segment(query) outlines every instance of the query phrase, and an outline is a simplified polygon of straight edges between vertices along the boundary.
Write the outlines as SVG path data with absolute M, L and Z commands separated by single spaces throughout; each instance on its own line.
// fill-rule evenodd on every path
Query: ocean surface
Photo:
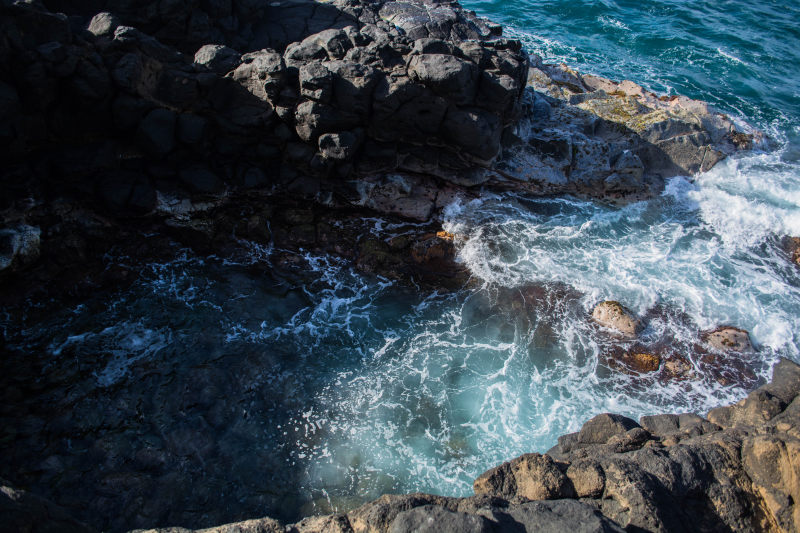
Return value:
M 540 199 L 510 194 L 451 205 L 445 212 L 445 229 L 460 236 L 459 258 L 476 278 L 472 288 L 454 293 L 423 292 L 360 273 L 338 258 L 308 255 L 305 259 L 314 275 L 289 278 L 269 274 L 274 250 L 243 243 L 236 258 L 198 257 L 183 249 L 172 261 L 128 266 L 141 272 L 139 281 L 123 292 L 104 294 L 44 318 L 33 306 L 25 316 L 0 316 L 8 345 L 46 360 L 42 372 L 73 372 L 56 401 L 74 417 L 46 424 L 49 440 L 30 444 L 37 457 L 55 457 L 64 471 L 84 474 L 43 477 L 51 496 L 64 498 L 115 469 L 141 469 L 146 479 L 125 489 L 197 509 L 211 501 L 231 519 L 268 515 L 286 519 L 349 508 L 384 493 L 420 491 L 459 496 L 470 494 L 472 480 L 488 468 L 525 452 L 543 452 L 595 414 L 611 411 L 634 417 L 664 412 L 700 412 L 742 398 L 748 387 L 769 378 L 771 365 L 782 355 L 800 362 L 800 271 L 789 262 L 781 237 L 800 234 L 800 4 L 792 1 L 500 1 L 468 0 L 463 5 L 495 21 L 548 62 L 564 62 L 582 72 L 635 81 L 660 94 L 681 94 L 710 102 L 736 120 L 767 132 L 780 146 L 774 153 L 748 153 L 723 162 L 706 174 L 672 178 L 659 198 L 618 208 L 570 198 Z M 622 372 L 607 363 L 618 343 L 587 320 L 595 303 L 617 299 L 648 322 L 640 344 L 686 362 L 690 369 L 679 379 Z M 756 353 L 710 361 L 699 332 L 728 324 L 749 330 Z M 137 461 L 98 460 L 97 440 Z M 156 466 L 139 459 L 143 450 L 167 451 Z M 181 519 L 151 511 L 160 521 Z M 93 464 L 105 464 L 103 474 L 94 474 Z

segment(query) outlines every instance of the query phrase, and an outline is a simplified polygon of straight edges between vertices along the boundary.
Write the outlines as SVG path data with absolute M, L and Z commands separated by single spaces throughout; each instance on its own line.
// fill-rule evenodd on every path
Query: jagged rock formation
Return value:
M 518 42 L 497 37 L 499 29 L 451 4 L 404 2 L 375 3 L 290 1 L 227 4 L 226 13 L 206 14 L 199 6 L 152 3 L 143 7 L 110 2 L 107 10 L 90 17 L 89 6 L 52 3 L 81 19 L 51 12 L 36 4 L 12 2 L 3 7 L 2 83 L 4 128 L 0 158 L 16 164 L 3 172 L 9 198 L 44 195 L 36 186 L 62 185 L 65 177 L 79 187 L 87 187 L 113 213 L 143 214 L 156 210 L 173 188 L 185 193 L 215 195 L 232 188 L 284 187 L 298 195 L 326 202 L 350 202 L 425 220 L 430 215 L 382 206 L 374 183 L 354 178 L 379 177 L 395 171 L 417 172 L 469 185 L 476 166 L 486 166 L 499 153 L 501 134 L 519 118 L 521 97 L 527 77 L 528 61 Z M 12 183 L 11 175 L 28 174 L 24 182 Z M 406 180 L 399 187 L 415 187 Z
M 115 219 L 147 216 L 173 227 L 210 227 L 217 207 L 249 196 L 281 194 L 335 208 L 365 209 L 416 221 L 430 221 L 455 197 L 477 187 L 523 190 L 539 194 L 572 193 L 610 199 L 638 198 L 658 190 L 666 176 L 705 170 L 734 149 L 752 147 L 755 140 L 704 104 L 683 98 L 660 99 L 628 81 L 619 84 L 545 63 L 521 50 L 519 41 L 502 38 L 501 28 L 462 9 L 458 4 L 432 0 L 320 3 L 309 0 L 218 2 L 198 1 L 133 3 L 101 0 L 26 2 L 6 0 L 0 8 L 0 209 L 7 228 L 30 226 L 40 231 L 42 250 L 56 243 L 51 228 L 72 223 L 50 208 L 44 228 L 29 220 L 62 199 Z M 0 270 L 10 268 L 13 254 L 6 254 Z M 19 259 L 13 269 L 29 263 Z
M 461 286 L 468 274 L 454 264 L 456 236 L 437 231 L 436 215 L 455 198 L 479 193 L 482 188 L 521 190 L 536 194 L 572 193 L 606 199 L 635 199 L 659 190 L 665 177 L 707 169 L 734 149 L 748 149 L 759 142 L 698 101 L 659 98 L 628 82 L 614 83 L 530 58 L 515 40 L 504 39 L 500 28 L 449 2 L 433 0 L 384 1 L 334 0 L 137 2 L 97 0 L 2 1 L 0 7 L 0 282 L 43 261 L 53 267 L 32 277 L 41 291 L 70 267 L 81 274 L 115 242 L 126 241 L 139 253 L 157 254 L 153 240 L 142 242 L 139 233 L 168 235 L 208 253 L 224 249 L 233 237 L 293 249 L 313 249 L 350 258 L 360 269 L 390 276 Z M 619 531 L 619 526 L 650 527 L 628 504 L 649 506 L 650 487 L 659 498 L 674 488 L 698 510 L 712 505 L 695 494 L 710 486 L 742 516 L 701 524 L 748 526 L 750 513 L 767 526 L 797 523 L 790 489 L 798 471 L 789 454 L 793 440 L 753 441 L 749 448 L 784 462 L 780 475 L 761 470 L 725 478 L 743 492 L 726 492 L 715 485 L 684 485 L 657 477 L 673 467 L 671 451 L 696 444 L 631 421 L 602 419 L 548 456 L 521 457 L 478 483 L 488 494 L 460 500 L 427 495 L 389 496 L 345 515 L 311 518 L 289 527 L 296 531 L 478 530 L 551 528 Z M 85 529 L 48 503 L 3 484 L 3 509 L 34 521 L 46 515 L 62 529 Z M 756 425 L 723 430 L 681 415 L 676 428 L 717 435 L 724 451 L 743 449 L 747 430 L 764 437 Z M 370 234 L 359 220 L 367 210 L 401 221 L 427 222 L 390 241 Z M 696 461 L 686 475 L 716 475 L 713 464 L 737 469 L 739 463 L 716 449 Z M 278 531 L 283 526 L 266 518 L 214 531 Z M 773 413 L 791 400 L 772 393 L 744 410 Z M 796 437 L 795 412 L 787 407 L 775 434 Z M 752 420 L 735 410 L 711 422 Z M 644 496 L 621 487 L 629 479 L 641 481 Z M 121 283 L 127 272 L 102 272 L 109 284 Z M 718 446 L 709 436 L 697 434 L 697 446 Z M 641 470 L 615 464 L 641 460 Z M 600 466 L 574 466 L 580 459 Z M 762 461 L 754 454 L 747 469 Z

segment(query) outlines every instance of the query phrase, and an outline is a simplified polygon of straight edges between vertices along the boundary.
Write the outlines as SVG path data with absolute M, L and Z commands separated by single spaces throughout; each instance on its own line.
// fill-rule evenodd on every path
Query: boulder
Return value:
M 635 373 L 644 374 L 658 371 L 662 363 L 662 359 L 660 355 L 641 351 L 633 351 L 629 352 L 611 355 L 608 360 L 609 367 L 628 373 Z
M 783 240 L 784 247 L 790 257 L 791 261 L 795 264 L 800 266 L 800 238 L 796 237 L 785 237 Z
M 598 498 L 602 496 L 605 485 L 605 475 L 599 462 L 588 459 L 583 460 L 579 460 L 569 465 L 566 471 L 566 475 L 572 486 L 575 492 L 576 497 L 581 498 Z
M 314 61 L 305 64 L 299 68 L 299 78 L 300 92 L 301 96 L 323 103 L 330 103 L 333 93 L 333 76 L 324 63 L 318 61 Z
M 613 437 L 626 434 L 630 430 L 639 427 L 638 423 L 629 418 L 619 415 L 607 413 L 603 413 L 595 416 L 584 424 L 581 429 L 577 434 L 576 444 L 603 444 Z
M 324 158 L 340 161 L 346 161 L 354 158 L 362 140 L 362 136 L 357 132 L 353 132 L 345 131 L 345 132 L 325 134 L 321 135 L 318 140 L 319 151 Z
M 195 533 L 285 533 L 285 528 L 279 521 L 269 518 L 260 518 L 222 525 L 204 529 L 196 530 Z
M 194 56 L 194 64 L 200 66 L 204 67 L 218 74 L 223 75 L 233 70 L 239 65 L 241 54 L 234 50 L 224 45 L 208 44 L 198 49 Z
M 572 493 L 566 476 L 550 456 L 538 454 L 526 454 L 492 469 L 479 476 L 472 485 L 476 495 L 487 494 L 507 499 L 520 498 L 530 500 L 556 499 L 568 496 Z
M 413 57 L 408 66 L 408 74 L 411 79 L 422 83 L 433 90 L 437 94 L 446 98 L 454 104 L 461 106 L 473 105 L 476 93 L 479 71 L 474 63 L 447 54 L 422 54 Z
M 87 28 L 89 32 L 98 37 L 112 35 L 120 23 L 119 19 L 114 14 L 107 12 L 102 12 L 95 15 L 91 20 Z
M 398 514 L 389 527 L 388 533 L 404 533 L 413 531 L 420 533 L 489 533 L 494 531 L 491 522 L 484 517 L 479 515 L 451 511 L 435 505 L 427 505 L 404 511 Z
M 270 101 L 275 105 L 286 81 L 287 71 L 285 62 L 280 54 L 272 50 L 266 49 L 241 55 L 241 63 L 237 66 L 232 75 L 233 79 L 245 87 L 252 94 L 261 99 Z
M 594 309 L 592 313 L 593 320 L 602 326 L 608 328 L 625 336 L 632 337 L 637 335 L 642 328 L 640 321 L 629 311 L 617 301 L 605 301 L 598 304 Z
M 516 528 L 511 530 L 530 532 L 614 533 L 621 533 L 625 530 L 612 520 L 602 514 L 590 505 L 573 500 L 558 500 L 554 501 L 540 501 L 524 503 L 510 508 L 506 511 L 516 524 Z
M 714 330 L 708 332 L 704 332 L 701 336 L 708 345 L 717 350 L 724 352 L 750 352 L 754 350 L 747 331 L 730 326 L 722 326 Z

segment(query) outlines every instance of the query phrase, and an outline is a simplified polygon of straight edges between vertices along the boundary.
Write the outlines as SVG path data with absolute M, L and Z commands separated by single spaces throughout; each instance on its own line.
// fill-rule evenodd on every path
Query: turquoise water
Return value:
M 473 288 L 454 293 L 423 292 L 354 271 L 348 263 L 328 257 L 306 256 L 306 275 L 269 274 L 276 250 L 243 243 L 235 258 L 201 258 L 181 250 L 173 261 L 128 267 L 141 271 L 139 281 L 122 293 L 102 294 L 45 319 L 34 309 L 21 316 L 0 315 L 0 324 L 14 356 L 4 360 L 3 372 L 36 371 L 47 384 L 63 372 L 67 377 L 44 388 L 41 398 L 75 417 L 42 424 L 20 423 L 20 445 L 5 455 L 39 476 L 38 489 L 60 501 L 103 484 L 109 472 L 137 473 L 123 506 L 107 511 L 109 494 L 85 496 L 92 514 L 128 517 L 126 524 L 198 526 L 263 515 L 286 518 L 346 509 L 386 492 L 421 491 L 452 495 L 469 495 L 472 480 L 487 468 L 525 452 L 542 452 L 594 414 L 613 410 L 633 417 L 667 411 L 704 411 L 739 398 L 768 372 L 778 355 L 800 360 L 800 275 L 780 245 L 783 235 L 800 235 L 800 53 L 800 9 L 793 3 L 758 5 L 741 2 L 465 2 L 466 6 L 500 23 L 547 61 L 563 61 L 582 71 L 640 83 L 656 91 L 708 100 L 737 120 L 767 131 L 781 146 L 776 152 L 745 154 L 722 163 L 706 174 L 673 178 L 659 197 L 617 209 L 585 201 L 488 194 L 473 202 L 451 205 L 445 212 L 444 228 L 458 235 L 459 258 L 473 273 Z M 587 319 L 597 301 L 618 299 L 648 322 L 640 343 L 623 344 L 623 348 L 659 350 L 666 358 L 685 357 L 691 369 L 680 379 L 620 372 L 607 363 L 620 343 Z M 710 363 L 699 332 L 727 323 L 749 330 L 758 352 Z M 150 495 L 176 503 L 168 510 L 142 509 Z M 48 477 L 42 458 L 57 458 L 66 474 Z M 144 451 L 162 458 L 157 464 L 138 458 Z M 116 528 L 110 518 L 101 518 L 102 527 Z
M 800 72 L 796 67 L 800 58 L 799 3 L 788 1 L 767 2 L 658 0 L 647 2 L 625 1 L 546 1 L 513 2 L 497 0 L 464 2 L 465 6 L 504 25 L 507 35 L 521 39 L 529 49 L 551 62 L 564 62 L 581 71 L 616 79 L 630 79 L 660 93 L 684 95 L 714 103 L 721 111 L 743 118 L 773 134 L 790 137 L 796 142 L 800 133 Z

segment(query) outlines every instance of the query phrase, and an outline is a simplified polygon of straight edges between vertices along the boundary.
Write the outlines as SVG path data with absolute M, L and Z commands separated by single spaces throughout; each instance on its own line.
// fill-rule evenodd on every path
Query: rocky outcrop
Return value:
M 797 531 L 800 526 L 800 509 L 795 501 L 800 484 L 800 366 L 783 358 L 774 368 L 773 381 L 757 389 L 737 404 L 712 410 L 707 419 L 693 414 L 667 414 L 641 417 L 640 423 L 620 415 L 601 414 L 586 422 L 579 432 L 560 437 L 558 444 L 546 454 L 527 454 L 487 471 L 474 481 L 475 497 L 453 498 L 423 494 L 387 495 L 345 514 L 314 517 L 286 527 L 286 531 L 305 533 L 317 532 L 360 533 L 427 531 L 491 532 L 508 531 L 662 531 Z M 275 522 L 269 518 L 202 530 L 206 532 L 251 531 L 279 531 Z M 187 531 L 183 529 L 163 529 L 150 532 Z
M 634 317 L 630 311 L 616 301 L 604 301 L 595 306 L 592 315 L 593 320 L 600 325 L 624 336 L 631 337 L 635 336 L 642 328 L 640 321 Z
M 5 134 L 0 141 L 0 158 L 17 166 L 4 171 L 9 200 L 35 194 L 58 178 L 61 191 L 65 175 L 116 214 L 144 214 L 157 209 L 157 191 L 177 188 L 187 194 L 218 194 L 227 189 L 279 187 L 319 201 L 361 205 L 370 203 L 370 195 L 352 180 L 362 177 L 385 178 L 394 171 L 420 173 L 461 184 L 472 182 L 475 167 L 484 167 L 497 157 L 503 132 L 519 119 L 529 60 L 517 41 L 499 38 L 499 28 L 450 3 L 426 2 L 329 3 L 297 0 L 280 3 L 239 3 L 203 11 L 204 6 L 149 4 L 135 7 L 113 2 L 96 15 L 86 6 L 55 3 L 73 18 L 28 2 L 4 3 L 0 70 Z M 33 157 L 43 157 L 60 168 L 30 168 Z M 10 183 L 11 174 L 30 173 L 24 183 Z M 410 218 L 428 217 L 429 213 L 399 211 Z
M 728 326 L 723 326 L 711 331 L 703 333 L 703 338 L 706 343 L 713 348 L 720 351 L 750 352 L 754 349 L 750 340 L 748 332 L 739 328 Z
M 676 175 L 690 175 L 708 170 L 725 157 L 738 150 L 769 147 L 769 141 L 759 132 L 742 133 L 727 116 L 716 112 L 706 103 L 679 96 L 659 96 L 629 81 L 617 82 L 590 75 L 582 75 L 564 65 L 548 65 L 533 57 L 528 84 L 535 90 L 527 94 L 517 140 L 506 145 L 490 184 L 541 193 L 570 193 L 613 200 L 636 199 L 660 190 L 664 179 Z
M 449 2 L 434 0 L 383 1 L 173 2 L 46 1 L 0 3 L 0 269 L 3 277 L 44 262 L 53 269 L 35 272 L 36 292 L 66 287 L 65 268 L 85 277 L 91 264 L 117 242 L 156 255 L 159 239 L 172 236 L 205 252 L 218 252 L 238 238 L 281 248 L 276 264 L 298 262 L 298 250 L 315 250 L 346 257 L 363 270 L 396 278 L 460 287 L 468 273 L 454 262 L 456 237 L 437 230 L 436 215 L 453 200 L 484 188 L 520 190 L 535 194 L 571 193 L 607 199 L 638 198 L 658 190 L 666 176 L 708 169 L 728 152 L 759 145 L 759 138 L 736 131 L 730 121 L 697 101 L 658 98 L 637 86 L 583 75 L 527 55 L 517 41 L 503 38 L 500 28 Z M 477 496 L 464 499 L 424 495 L 388 496 L 344 515 L 310 518 L 288 527 L 291 531 L 532 530 L 620 531 L 620 526 L 655 528 L 664 513 L 659 506 L 685 502 L 690 510 L 730 504 L 739 521 L 726 516 L 699 524 L 743 526 L 750 515 L 767 524 L 797 524 L 791 492 L 797 484 L 792 444 L 781 435 L 794 433 L 794 400 L 764 391 L 744 407 L 714 414 L 711 422 L 680 415 L 676 431 L 660 437 L 646 425 L 609 415 L 594 420 L 548 455 L 529 454 L 481 476 Z M 83 530 L 50 505 L 9 486 L 2 488 L 21 530 L 46 516 Z M 91 478 L 132 499 L 149 493 L 137 475 Z M 679 451 L 709 433 L 723 443 L 684 468 Z M 265 518 L 211 529 L 215 531 L 276 531 L 283 526 Z M 369 229 L 363 213 L 380 213 L 401 226 L 393 236 Z M 157 481 L 164 495 L 192 488 L 175 478 Z M 747 441 L 747 473 L 740 473 L 736 450 L 743 450 L 748 430 L 762 440 Z M 778 421 L 770 434 L 749 425 L 757 414 Z M 104 271 L 98 283 L 129 282 L 127 271 Z M 720 475 L 720 484 L 672 479 L 675 468 L 691 479 Z M 645 370 L 659 365 L 636 351 L 634 357 Z M 115 468 L 131 459 L 122 455 L 108 459 Z M 3 278 L 5 293 L 24 290 Z M 160 458 L 136 457 L 146 467 Z M 669 427 L 667 419 L 652 422 L 651 427 Z M 167 498 L 150 508 L 156 517 Z M 716 500 L 699 495 L 708 488 Z M 114 528 L 127 519 L 116 514 Z M 141 234 L 161 236 L 143 241 Z
M 660 98 L 629 82 L 617 83 L 581 74 L 526 54 L 518 41 L 503 38 L 501 28 L 452 3 L 433 0 L 383 2 L 289 0 L 280 2 L 100 2 L 4 2 L 0 9 L 0 275 L 32 266 L 37 255 L 68 261 L 63 239 L 65 221 L 37 215 L 53 203 L 64 202 L 108 220 L 144 220 L 148 229 L 192 236 L 198 227 L 216 228 L 220 209 L 234 211 L 241 202 L 257 203 L 266 197 L 289 198 L 347 212 L 375 212 L 397 220 L 435 223 L 443 208 L 454 200 L 487 188 L 542 194 L 567 193 L 613 200 L 637 199 L 660 190 L 665 177 L 707 169 L 727 153 L 759 145 L 759 136 L 738 132 L 730 121 L 702 103 L 682 98 Z M 398 270 L 383 252 L 384 245 L 363 247 L 368 256 L 357 265 L 389 275 Z M 416 252 L 408 270 L 446 271 L 440 255 Z M 79 236 L 81 226 L 65 230 Z M 434 241 L 436 251 L 448 244 Z
M 683 98 L 662 99 L 629 82 L 615 83 L 529 58 L 518 41 L 501 38 L 501 29 L 454 4 L 431 0 L 373 2 L 291 0 L 286 2 L 186 3 L 48 2 L 49 10 L 36 3 L 6 2 L 2 7 L 0 70 L 0 151 L 3 209 L 29 197 L 42 201 L 68 194 L 115 216 L 173 215 L 168 203 L 198 196 L 224 200 L 231 191 L 279 191 L 331 206 L 362 207 L 415 220 L 428 220 L 441 208 L 440 191 L 483 186 L 548 194 L 568 192 L 606 198 L 628 197 L 656 191 L 664 177 L 707 169 L 727 153 L 758 144 L 758 138 L 736 131 L 732 123 L 703 104 Z
M 576 433 L 562 436 L 557 445 L 546 454 L 527 454 L 487 471 L 474 481 L 475 497 L 455 498 L 423 494 L 387 495 L 345 514 L 311 517 L 285 527 L 269 517 L 200 530 L 205 533 L 290 531 L 299 533 L 326 532 L 345 533 L 431 531 L 666 531 L 797 531 L 800 526 L 800 509 L 795 501 L 800 485 L 800 366 L 783 358 L 774 368 L 772 382 L 758 388 L 737 404 L 712 410 L 706 419 L 694 414 L 668 414 L 642 417 L 638 423 L 621 415 L 601 414 L 590 420 Z M 53 504 L 5 485 L 1 492 L 5 519 L 22 529 L 54 526 L 60 530 L 91 531 Z M 181 533 L 192 531 L 181 527 L 147 531 Z

